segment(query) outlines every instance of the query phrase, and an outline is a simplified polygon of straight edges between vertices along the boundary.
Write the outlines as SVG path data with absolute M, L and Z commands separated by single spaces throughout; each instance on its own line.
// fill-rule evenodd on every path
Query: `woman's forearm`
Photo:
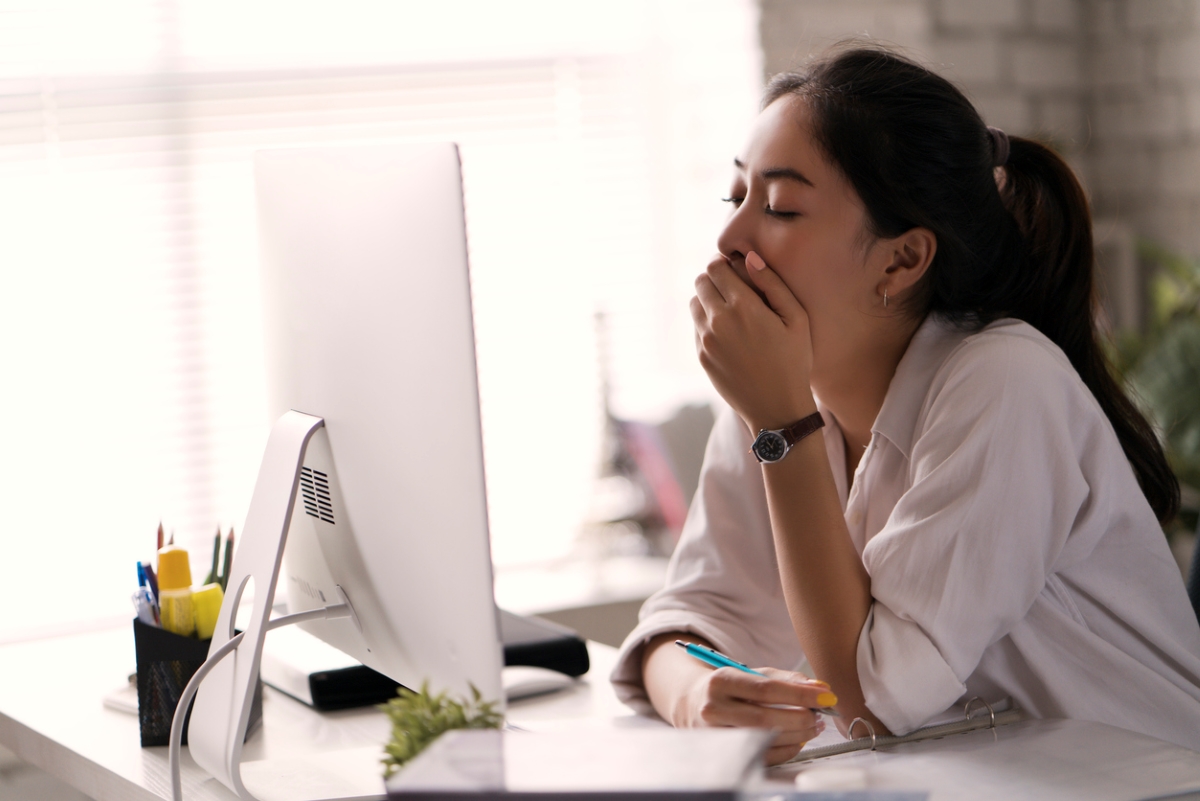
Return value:
M 887 731 L 865 705 L 857 670 L 857 643 L 871 605 L 870 579 L 848 534 L 822 437 L 813 435 L 798 443 L 782 461 L 762 467 L 775 544 L 786 605 L 796 634 L 816 677 L 829 683 L 837 695 L 842 727 L 858 716 L 870 720 L 878 734 Z

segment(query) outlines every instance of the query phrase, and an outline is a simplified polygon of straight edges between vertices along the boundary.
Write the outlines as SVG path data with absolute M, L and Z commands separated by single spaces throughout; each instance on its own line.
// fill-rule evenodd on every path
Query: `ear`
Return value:
M 885 288 L 891 298 L 898 298 L 922 278 L 932 262 L 937 250 L 937 239 L 935 234 L 927 228 L 915 227 L 897 237 L 880 242 L 882 267 L 878 290 L 881 296 Z

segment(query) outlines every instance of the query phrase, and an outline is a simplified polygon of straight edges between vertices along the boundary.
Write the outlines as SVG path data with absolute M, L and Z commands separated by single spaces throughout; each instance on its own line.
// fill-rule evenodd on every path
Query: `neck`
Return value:
M 857 457 L 870 440 L 871 429 L 882 406 L 895 371 L 921 321 L 896 318 L 891 318 L 880 325 L 872 326 L 855 336 L 827 339 L 820 348 L 815 347 L 811 383 L 814 392 L 836 419 L 847 442 L 848 454 L 856 464 Z

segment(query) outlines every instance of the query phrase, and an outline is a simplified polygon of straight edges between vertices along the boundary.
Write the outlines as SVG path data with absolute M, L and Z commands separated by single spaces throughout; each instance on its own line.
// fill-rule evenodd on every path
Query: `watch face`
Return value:
M 782 435 L 774 431 L 763 431 L 757 437 L 752 447 L 753 451 L 761 462 L 774 462 L 783 458 L 787 450 L 787 443 Z

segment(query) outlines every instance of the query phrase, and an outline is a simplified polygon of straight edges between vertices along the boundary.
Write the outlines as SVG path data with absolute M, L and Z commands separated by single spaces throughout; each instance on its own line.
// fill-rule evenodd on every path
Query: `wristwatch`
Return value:
M 820 412 L 815 412 L 785 428 L 773 430 L 764 429 L 760 430 L 750 449 L 760 463 L 774 463 L 782 460 L 797 443 L 825 425 Z

